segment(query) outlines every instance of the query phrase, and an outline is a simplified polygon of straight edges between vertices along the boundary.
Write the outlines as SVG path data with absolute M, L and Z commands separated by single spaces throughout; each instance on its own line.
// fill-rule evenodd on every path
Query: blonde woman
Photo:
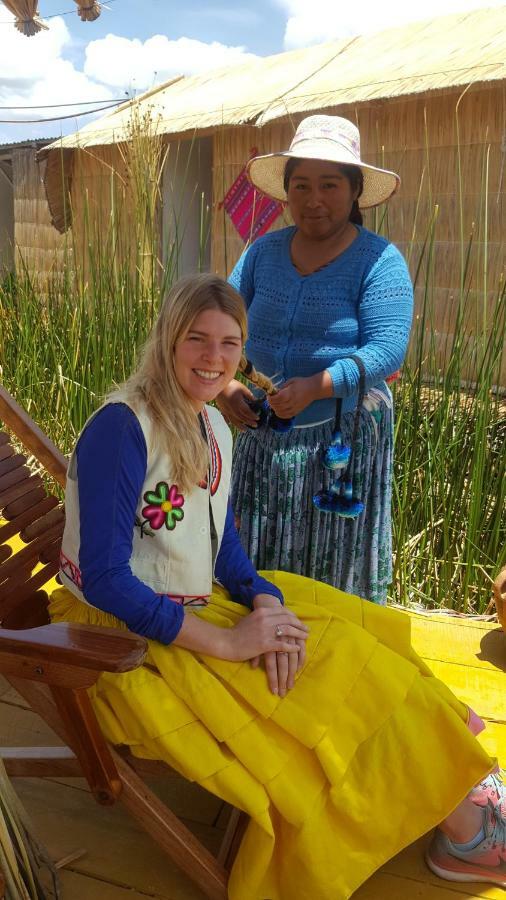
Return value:
M 337 900 L 348 897 L 383 862 L 445 817 L 435 863 L 442 871 L 450 841 L 492 840 L 499 828 L 496 806 L 485 812 L 469 797 L 455 809 L 465 792 L 494 766 L 466 726 L 470 712 L 437 681 L 410 650 L 408 618 L 344 594 L 322 584 L 284 573 L 257 574 L 242 551 L 228 502 L 232 439 L 220 413 L 208 405 L 245 362 L 246 318 L 242 300 L 233 288 L 210 274 L 180 281 L 167 296 L 137 372 L 87 422 L 70 461 L 66 496 L 67 522 L 62 545 L 61 578 L 64 586 L 52 595 L 50 611 L 54 622 L 67 620 L 129 628 L 149 638 L 148 665 L 124 675 L 103 674 L 90 694 L 101 725 L 110 742 L 129 745 L 139 757 L 159 758 L 250 815 L 250 822 L 230 877 L 230 900 Z M 497 874 L 489 863 L 480 877 Z M 461 869 L 470 864 L 453 855 Z

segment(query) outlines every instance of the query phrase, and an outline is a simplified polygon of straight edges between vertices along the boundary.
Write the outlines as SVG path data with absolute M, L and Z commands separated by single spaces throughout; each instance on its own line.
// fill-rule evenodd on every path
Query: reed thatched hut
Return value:
M 187 268 L 196 267 L 199 199 L 202 195 L 211 208 L 211 236 L 208 264 L 223 275 L 230 270 L 244 246 L 220 203 L 255 147 L 261 154 L 287 146 L 301 117 L 318 111 L 346 116 L 359 124 L 363 158 L 400 172 L 403 188 L 390 204 L 382 226 L 403 251 L 409 247 L 410 263 L 415 270 L 434 215 L 438 218 L 434 247 L 434 285 L 437 313 L 433 327 L 443 345 L 451 333 L 456 297 L 461 288 L 462 238 L 474 232 L 470 264 L 475 273 L 467 283 L 466 305 L 479 323 L 488 305 L 495 303 L 498 282 L 505 269 L 506 197 L 506 10 L 505 6 L 453 15 L 269 57 L 204 75 L 176 79 L 135 101 L 136 117 L 150 121 L 151 133 L 169 149 L 161 191 L 165 203 L 159 229 L 173 228 L 173 208 L 186 209 L 189 230 L 183 243 Z M 84 190 L 101 214 L 110 214 L 110 173 L 124 173 L 124 143 L 131 134 L 132 104 L 126 104 L 41 153 L 47 160 L 46 187 L 54 224 L 63 231 L 70 223 L 72 209 L 74 228 L 82 228 Z M 367 214 L 366 223 L 378 228 L 381 211 Z M 489 265 L 485 277 L 479 263 L 486 246 Z M 273 227 L 284 224 L 281 217 Z
M 0 275 L 26 268 L 31 272 L 42 274 L 48 272 L 59 258 L 63 239 L 52 226 L 47 203 L 40 164 L 37 160 L 37 152 L 50 142 L 46 139 L 4 144 L 0 145 Z

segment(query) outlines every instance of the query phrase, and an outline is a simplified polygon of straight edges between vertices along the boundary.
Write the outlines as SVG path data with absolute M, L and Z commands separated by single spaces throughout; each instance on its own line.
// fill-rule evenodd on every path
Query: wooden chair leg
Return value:
M 212 900 L 227 900 L 228 872 L 216 859 L 144 783 L 117 752 L 110 750 L 122 782 L 122 790 L 119 800 L 140 823 L 145 830 L 202 891 Z
M 249 816 L 237 808 L 231 807 L 231 812 L 217 858 L 219 863 L 228 871 L 231 869 L 238 851 L 249 821 Z

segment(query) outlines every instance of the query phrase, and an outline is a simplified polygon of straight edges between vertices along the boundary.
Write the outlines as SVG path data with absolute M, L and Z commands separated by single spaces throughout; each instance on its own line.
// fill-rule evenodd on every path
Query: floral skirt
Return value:
M 413 652 L 410 643 L 410 620 L 405 614 L 338 592 L 329 586 L 286 573 L 264 573 L 282 589 L 287 603 L 310 627 L 306 662 L 293 688 L 284 699 L 269 693 L 264 670 L 252 668 L 248 662 L 229 662 L 151 641 L 145 665 L 125 674 L 103 673 L 89 693 L 98 719 L 109 742 L 129 745 L 136 756 L 163 760 L 186 777 L 249 814 L 251 818 L 230 876 L 229 900 L 345 900 L 385 861 L 441 821 L 464 797 L 471 787 L 493 768 L 493 763 L 466 726 L 468 711 Z M 50 608 L 51 620 L 126 627 L 113 617 L 79 601 L 64 587 L 52 593 Z M 192 612 L 219 627 L 231 627 L 248 612 L 217 586 L 208 607 Z
M 307 576 L 380 604 L 386 604 L 388 586 L 392 576 L 391 505 L 393 462 L 393 415 L 391 395 L 374 390 L 366 396 L 361 412 L 358 435 L 352 459 L 352 478 L 354 493 L 364 504 L 364 510 L 357 519 L 348 519 L 320 511 L 314 506 L 312 498 L 321 488 L 328 489 L 333 475 L 322 464 L 322 456 L 331 439 L 333 423 L 294 429 L 284 435 L 263 426 L 240 434 L 235 445 L 232 475 L 231 497 L 241 539 L 247 554 L 257 568 L 277 569 Z M 346 443 L 351 441 L 354 414 L 343 415 L 342 432 Z

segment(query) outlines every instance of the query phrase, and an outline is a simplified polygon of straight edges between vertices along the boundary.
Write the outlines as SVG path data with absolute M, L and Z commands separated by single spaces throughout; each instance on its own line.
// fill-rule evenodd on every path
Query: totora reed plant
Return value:
M 40 846 L 31 833 L 28 817 L 9 780 L 3 763 L 0 759 L 0 871 L 4 876 L 6 888 L 5 900 L 57 900 L 61 896 L 55 867 L 51 863 L 46 851 Z
M 432 196 L 429 153 L 422 178 L 411 238 L 406 251 L 415 282 L 417 309 L 408 357 L 394 390 L 396 407 L 395 468 L 393 507 L 394 577 L 390 599 L 398 603 L 450 608 L 468 612 L 484 612 L 489 601 L 491 580 L 506 556 L 505 491 L 506 406 L 499 390 L 506 318 L 505 280 L 492 285 L 488 272 L 488 164 L 486 155 L 482 169 L 482 203 L 474 229 L 465 225 L 461 201 L 454 227 L 460 252 L 460 280 L 447 313 L 452 325 L 441 331 L 441 311 L 438 307 L 435 246 L 441 227 Z M 185 205 L 162 186 L 162 171 L 170 149 L 157 134 L 157 122 L 133 116 L 131 140 L 121 147 L 120 173 L 104 176 L 100 198 L 88 196 L 85 181 L 79 194 L 81 226 L 69 237 L 63 263 L 41 282 L 25 269 L 0 285 L 0 357 L 3 383 L 64 452 L 69 453 L 83 424 L 112 384 L 128 376 L 156 315 L 160 297 L 178 274 L 185 229 Z M 202 204 L 201 243 L 195 255 L 195 269 L 202 268 L 208 232 L 208 213 Z M 160 222 L 162 204 L 169 205 L 171 226 L 162 247 Z M 470 296 L 481 295 L 480 314 L 472 321 Z M 388 218 L 378 211 L 377 226 L 388 231 Z M 97 217 L 94 205 L 102 203 L 107 214 Z M 428 226 L 420 226 L 422 207 L 427 213 Z M 189 178 L 182 165 L 175 169 Z

